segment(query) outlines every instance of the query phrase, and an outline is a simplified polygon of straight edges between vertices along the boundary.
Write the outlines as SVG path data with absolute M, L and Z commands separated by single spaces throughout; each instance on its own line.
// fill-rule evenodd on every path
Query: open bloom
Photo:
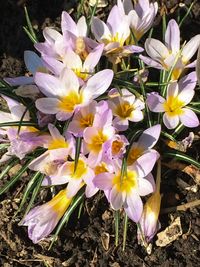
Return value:
M 94 122 L 92 127 L 87 127 L 84 132 L 83 134 L 84 144 L 89 154 L 88 159 L 91 165 L 95 166 L 97 164 L 101 161 L 104 154 L 108 148 L 107 145 L 109 142 L 113 137 L 115 133 L 115 129 L 112 125 L 112 112 L 108 107 L 106 103 L 107 102 L 104 102 L 100 111 L 96 114 Z
M 158 140 L 160 135 L 161 130 L 161 126 L 162 125 L 158 124 L 147 129 L 142 133 L 137 142 L 133 142 L 128 154 L 127 163 L 128 165 L 132 165 L 139 157 L 143 155 L 148 156 L 148 153 L 152 153 L 157 154 L 157 157 L 159 157 L 159 155 L 157 151 L 151 148 L 153 148 L 154 147 Z
M 39 171 L 47 175 L 47 177 L 50 177 L 56 173 L 57 173 L 59 166 L 60 166 L 67 160 L 69 155 L 74 158 L 75 150 L 75 143 L 74 139 L 72 135 L 68 133 L 65 133 L 65 136 L 61 135 L 57 128 L 53 125 L 49 123 L 48 127 L 50 134 L 49 136 L 46 136 L 46 139 L 44 143 L 43 142 L 43 147 L 47 148 L 47 151 L 46 151 L 41 155 L 33 160 L 29 165 L 30 170 Z
M 36 108 L 45 114 L 56 114 L 56 118 L 59 120 L 64 121 L 70 118 L 76 110 L 77 112 L 80 107 L 88 105 L 91 101 L 102 94 L 107 90 L 111 83 L 113 76 L 113 70 L 104 70 L 97 73 L 90 78 L 85 85 L 80 89 L 79 80 L 72 70 L 68 69 L 64 69 L 61 73 L 60 77 L 56 77 L 49 74 L 40 73 L 36 73 L 35 77 L 35 81 L 42 93 L 48 97 L 37 99 L 36 102 Z
M 21 223 L 22 225 L 27 226 L 28 226 L 28 232 L 29 238 L 34 242 L 32 243 L 37 243 L 47 236 L 52 232 L 59 221 L 69 206 L 72 200 L 72 199 L 67 197 L 67 190 L 65 189 L 66 190 L 61 190 L 55 197 L 48 202 L 42 205 L 38 206 L 37 206 L 30 211 L 23 219 Z
M 122 57 L 128 56 L 129 55 L 135 52 L 138 53 L 143 51 L 143 49 L 137 46 L 132 45 L 130 46 L 126 46 L 125 43 L 127 39 L 128 39 L 130 35 L 130 31 L 129 27 L 128 18 L 120 11 L 119 7 L 115 5 L 111 10 L 107 20 L 106 24 L 98 18 L 94 17 L 92 21 L 91 29 L 97 41 L 105 44 L 104 51 L 104 53 L 114 65 L 120 62 Z
M 152 93 L 148 95 L 147 99 L 147 103 L 151 111 L 156 112 L 164 112 L 163 119 L 164 124 L 168 129 L 172 129 L 176 128 L 180 121 L 184 125 L 187 127 L 196 127 L 199 125 L 199 121 L 197 115 L 189 108 L 185 105 L 189 104 L 193 97 L 195 92 L 194 90 L 196 83 L 196 74 L 197 73 L 193 72 L 188 75 L 182 78 L 178 83 L 174 82 L 169 85 L 167 89 L 167 95 L 166 99 L 156 93 Z
M 115 117 L 114 121 L 113 119 L 113 124 L 116 128 L 116 129 L 120 131 L 124 131 L 128 129 L 129 121 L 136 122 L 141 121 L 143 118 L 143 114 L 142 110 L 143 110 L 145 106 L 143 101 L 136 97 L 126 89 L 122 89 L 121 92 L 121 96 L 117 89 L 112 89 L 109 93 L 110 100 L 109 101 L 109 105 L 112 110 Z
M 188 64 L 190 60 L 196 52 L 200 44 L 200 34 L 193 37 L 188 43 L 184 45 L 182 51 L 180 47 L 180 32 L 179 27 L 175 20 L 171 19 L 168 24 L 165 35 L 165 44 L 153 38 L 147 38 L 145 45 L 145 49 L 149 57 L 144 56 L 140 55 L 140 58 L 148 65 L 155 68 L 159 69 L 163 69 L 168 71 L 174 66 L 172 74 L 172 79 L 177 80 L 181 74 L 184 68 L 195 67 L 195 62 Z M 174 67 L 175 60 L 177 61 Z
M 149 181 L 147 177 L 150 173 L 155 163 L 156 159 L 156 154 L 149 154 L 148 157 L 141 156 L 133 165 L 127 167 L 127 168 L 123 174 L 123 176 L 121 172 L 121 161 L 113 161 L 114 173 L 105 172 L 101 173 L 94 178 L 94 182 L 95 186 L 104 191 L 113 209 L 117 210 L 123 207 L 129 218 L 136 222 L 139 221 L 142 214 L 143 208 L 143 204 L 140 196 L 144 196 L 150 194 L 153 190 L 153 184 Z
M 144 34 L 145 33 L 149 30 L 153 23 L 153 22 L 158 10 L 158 6 L 157 2 L 151 3 L 149 3 L 149 0 L 138 0 L 134 7 L 131 0 L 122 0 L 124 1 L 118 0 L 117 3 L 122 12 L 128 16 L 130 27 L 137 41 L 139 41 Z
M 15 126 L 9 126 L 5 127 L 1 127 L 1 136 L 7 136 L 8 139 L 3 139 L 9 143 L 8 151 L 3 155 L 0 161 L 3 162 L 8 160 L 14 155 L 21 159 L 25 157 L 25 155 L 33 151 L 37 147 L 42 146 L 45 141 L 46 136 L 41 134 L 39 130 L 34 127 L 30 126 L 21 126 L 20 129 Z M 2 95 L 2 97 L 6 100 L 10 113 L 6 112 L 0 111 L 0 120 L 2 123 L 5 122 L 28 121 L 30 120 L 30 116 L 29 111 L 27 111 L 25 106 L 17 101 L 10 98 Z

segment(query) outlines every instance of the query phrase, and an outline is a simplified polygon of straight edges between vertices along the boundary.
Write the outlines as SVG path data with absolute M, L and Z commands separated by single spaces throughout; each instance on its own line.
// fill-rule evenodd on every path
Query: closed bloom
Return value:
M 165 44 L 156 39 L 152 38 L 147 38 L 145 45 L 145 49 L 149 57 L 144 56 L 140 55 L 140 58 L 148 65 L 155 68 L 159 69 L 163 69 L 168 71 L 174 66 L 172 74 L 172 79 L 177 80 L 181 74 L 184 68 L 195 67 L 195 62 L 189 64 L 190 60 L 196 52 L 200 44 L 200 35 L 194 36 L 189 42 L 185 44 L 181 51 L 180 44 L 180 32 L 179 27 L 175 20 L 171 19 L 168 24 L 165 35 Z M 175 60 L 177 61 L 174 67 Z
M 67 193 L 66 189 L 61 191 L 55 196 L 55 197 L 48 202 L 40 206 L 38 206 L 32 209 L 23 219 L 21 223 L 21 225 L 28 226 L 28 235 L 31 240 L 36 244 L 37 243 L 49 235 L 54 229 L 61 218 L 62 217 L 69 206 L 72 200 L 71 198 L 67 198 Z
M 107 90 L 111 83 L 113 76 L 113 70 L 104 70 L 97 73 L 90 78 L 85 85 L 80 88 L 79 79 L 72 70 L 68 69 L 64 69 L 59 77 L 54 76 L 49 74 L 40 73 L 36 73 L 35 77 L 35 81 L 42 93 L 48 97 L 38 99 L 36 102 L 36 108 L 45 114 L 55 114 L 57 119 L 63 121 L 68 119 L 80 108 L 89 104 L 92 100 L 96 98 L 102 94 Z
M 123 2 L 120 0 L 117 1 L 119 7 L 123 13 L 127 15 L 129 20 L 130 28 L 132 31 L 137 41 L 139 41 L 144 34 L 149 30 L 153 23 L 153 22 L 158 10 L 158 6 L 157 2 L 151 3 L 149 3 L 149 0 L 138 0 L 134 7 L 131 0 L 123 0 Z
M 147 103 L 151 111 L 156 112 L 164 112 L 163 119 L 165 126 L 169 129 L 173 129 L 177 127 L 180 122 L 187 127 L 196 127 L 200 124 L 197 115 L 186 105 L 189 104 L 193 97 L 195 92 L 194 90 L 196 83 L 196 74 L 197 73 L 193 72 L 188 75 L 182 78 L 179 82 L 180 83 L 174 82 L 168 86 L 166 99 L 156 93 L 152 93 L 148 95 L 147 99 Z

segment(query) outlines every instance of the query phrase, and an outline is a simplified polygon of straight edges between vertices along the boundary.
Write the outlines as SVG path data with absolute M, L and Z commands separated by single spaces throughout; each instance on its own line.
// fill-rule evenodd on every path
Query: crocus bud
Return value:
M 52 232 L 59 221 L 69 206 L 72 200 L 71 198 L 67 198 L 67 194 L 66 190 L 61 190 L 55 197 L 48 202 L 42 205 L 36 207 L 31 210 L 25 217 L 22 221 L 21 224 L 25 226 L 28 226 L 28 232 L 29 238 L 34 242 L 32 243 L 37 243 L 41 240 L 46 237 Z

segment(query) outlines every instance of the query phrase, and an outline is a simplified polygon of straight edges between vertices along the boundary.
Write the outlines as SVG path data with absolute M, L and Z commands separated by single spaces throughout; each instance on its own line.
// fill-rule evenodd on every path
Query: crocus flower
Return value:
M 54 229 L 61 218 L 62 217 L 69 206 L 72 200 L 72 199 L 67 197 L 67 190 L 65 189 L 66 190 L 61 190 L 55 197 L 48 202 L 42 205 L 38 206 L 37 206 L 31 210 L 30 211 L 23 219 L 21 223 L 21 225 L 28 226 L 28 235 L 31 240 L 36 244 L 37 243 L 49 235 Z
M 161 126 L 162 125 L 158 124 L 147 129 L 142 133 L 137 142 L 133 142 L 133 144 L 132 144 L 128 154 L 127 163 L 128 165 L 132 165 L 141 155 L 146 155 L 146 157 L 148 153 L 153 153 L 157 154 L 157 157 L 159 157 L 159 155 L 157 151 L 151 148 L 153 148 L 154 147 L 158 140 L 160 135 L 161 130 Z
M 142 110 L 143 110 L 145 106 L 143 101 L 136 97 L 126 89 L 122 89 L 121 92 L 121 96 L 117 89 L 112 89 L 109 93 L 110 100 L 109 101 L 109 105 L 112 110 L 115 117 L 113 121 L 113 125 L 115 126 L 118 131 L 124 131 L 128 129 L 129 121 L 136 122 L 141 121 L 143 118 L 143 114 Z
M 174 82 L 169 85 L 167 89 L 167 95 L 166 99 L 156 93 L 152 93 L 148 95 L 147 99 L 147 103 L 150 110 L 154 112 L 164 112 L 163 119 L 164 124 L 168 129 L 172 129 L 176 128 L 179 123 L 180 122 L 187 127 L 196 127 L 200 124 L 198 118 L 194 112 L 185 105 L 189 104 L 193 97 L 195 92 L 194 90 L 196 83 L 196 74 L 197 73 L 193 72 L 188 75 L 182 78 L 178 83 Z
M 1 127 L 1 134 L 7 137 L 7 141 L 9 144 L 8 151 L 2 156 L 0 161 L 3 162 L 8 160 L 14 155 L 21 159 L 25 157 L 25 155 L 33 151 L 36 147 L 41 146 L 44 142 L 46 137 L 40 133 L 40 131 L 34 127 L 30 126 L 21 126 L 19 131 L 18 127 L 11 126 L 7 127 Z M 0 120 L 2 123 L 5 122 L 28 121 L 30 120 L 30 116 L 29 111 L 26 111 L 26 107 L 22 104 L 17 101 L 10 98 L 2 95 L 2 97 L 6 100 L 10 113 L 6 112 L 0 111 Z
M 58 172 L 58 167 L 62 165 L 68 158 L 68 156 L 74 157 L 75 151 L 75 142 L 73 136 L 69 133 L 65 133 L 65 136 L 61 135 L 57 128 L 53 125 L 49 123 L 48 127 L 50 134 L 49 136 L 46 136 L 46 139 L 44 143 L 43 142 L 43 147 L 48 149 L 43 154 L 36 158 L 29 164 L 29 168 L 32 170 L 41 172 L 48 176 L 48 177 L 54 175 Z
M 129 55 L 133 53 L 138 53 L 143 51 L 143 49 L 137 46 L 132 45 L 130 46 L 126 46 L 125 43 L 127 39 L 128 39 L 130 35 L 130 31 L 129 27 L 128 18 L 123 14 L 122 13 L 116 4 L 111 10 L 107 20 L 106 24 L 98 18 L 94 17 L 92 21 L 91 29 L 97 41 L 105 44 L 104 51 L 104 53 L 113 64 L 117 64 L 117 63 L 121 62 L 121 58 Z
M 101 173 L 95 177 L 93 181 L 96 187 L 97 187 L 105 192 L 110 203 L 113 209 L 117 210 L 123 207 L 129 218 L 136 222 L 140 220 L 142 214 L 143 208 L 143 204 L 140 196 L 144 196 L 150 194 L 153 190 L 153 186 L 149 180 L 145 178 L 151 171 L 155 163 L 156 159 L 156 154 L 149 154 L 148 157 L 141 156 L 133 165 L 127 167 L 123 175 L 121 175 L 121 161 L 117 160 L 113 162 L 114 172 L 112 173 Z
M 56 114 L 56 118 L 59 120 L 64 121 L 70 118 L 73 114 L 76 111 L 80 108 L 89 104 L 92 100 L 96 98 L 102 94 L 107 90 L 111 83 L 113 76 L 113 71 L 108 69 L 99 72 L 92 76 L 87 82 L 88 83 L 81 88 L 80 89 L 79 80 L 72 70 L 68 69 L 64 69 L 61 74 L 58 78 L 52 75 L 43 73 L 36 73 L 35 77 L 35 81 L 42 93 L 48 97 L 37 99 L 36 102 L 36 108 L 45 114 Z
M 13 86 L 24 85 L 34 84 L 34 76 L 37 71 L 47 72 L 47 70 L 44 65 L 44 63 L 42 60 L 35 52 L 27 50 L 27 51 L 24 52 L 24 61 L 27 69 L 33 76 L 29 77 L 30 76 L 24 76 L 12 78 L 5 78 L 4 80 Z M 37 93 L 37 88 L 31 87 L 33 91 L 34 90 L 34 88 Z
M 107 148 L 106 150 L 106 154 L 109 159 L 121 158 L 121 160 L 123 156 L 126 152 L 126 146 L 130 144 L 129 143 L 127 139 L 124 135 L 121 135 L 115 134 L 112 139 L 109 140 L 106 144 Z
M 165 35 L 165 44 L 156 39 L 152 38 L 147 38 L 145 45 L 145 49 L 149 57 L 144 56 L 140 55 L 140 58 L 148 65 L 155 68 L 159 69 L 163 69 L 169 71 L 174 65 L 174 68 L 172 74 L 172 79 L 177 80 L 181 74 L 184 68 L 195 67 L 195 62 L 189 64 L 190 60 L 196 52 L 200 44 L 200 34 L 193 37 L 188 43 L 183 46 L 181 51 L 180 44 L 180 32 L 179 27 L 175 20 L 171 19 L 168 24 Z M 177 60 L 175 67 L 174 63 Z
M 144 206 L 143 212 L 139 222 L 140 227 L 138 229 L 138 239 L 140 243 L 142 243 L 148 250 L 148 244 L 152 239 L 158 230 L 160 225 L 158 219 L 158 218 L 160 211 L 161 199 L 160 190 L 161 170 L 161 164 L 159 159 L 158 164 L 157 175 L 156 184 L 156 188 L 153 194 L 147 200 Z
M 100 112 L 96 115 L 95 120 L 92 127 L 88 127 L 84 130 L 83 137 L 85 146 L 89 154 L 88 159 L 91 165 L 95 166 L 96 165 L 101 161 L 104 154 L 108 148 L 107 146 L 108 142 L 108 141 L 112 139 L 115 133 L 115 129 L 112 125 L 112 112 L 108 107 L 105 102 L 102 106 L 101 112 Z
M 93 170 L 89 167 L 87 158 L 84 157 L 84 155 L 80 154 L 76 167 L 75 165 L 75 161 L 67 161 L 59 167 L 58 172 L 54 175 L 45 178 L 43 182 L 43 185 L 55 185 L 68 183 L 67 188 L 67 197 L 70 198 L 76 195 L 76 194 L 80 188 L 81 187 L 85 184 L 86 184 L 86 197 L 89 197 L 95 194 L 98 190 L 98 189 L 94 187 L 91 181 L 93 179 L 94 175 L 94 174 Z
M 158 10 L 158 6 L 157 2 L 151 3 L 149 3 L 149 0 L 140 0 L 133 6 L 132 1 L 130 0 L 122 0 L 124 1 L 118 0 L 117 3 L 118 7 L 121 9 L 122 13 L 127 14 L 130 25 L 130 28 L 132 31 L 136 40 L 139 41 L 144 34 L 149 30 L 153 23 L 153 22 Z

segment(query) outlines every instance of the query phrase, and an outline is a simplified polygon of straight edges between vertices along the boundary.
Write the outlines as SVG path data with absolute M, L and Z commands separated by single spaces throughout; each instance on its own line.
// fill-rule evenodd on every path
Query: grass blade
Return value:
M 200 163 L 192 158 L 192 157 L 186 155 L 179 152 L 166 152 L 168 153 L 164 153 L 163 157 L 175 158 L 175 159 L 179 160 L 184 161 L 197 167 L 198 168 L 200 168 Z
M 123 241 L 122 250 L 125 251 L 125 249 L 127 237 L 128 222 L 128 217 L 126 213 L 124 215 L 124 222 L 123 237 Z
M 114 216 L 115 230 L 115 246 L 118 246 L 119 240 L 119 220 L 120 222 L 119 210 L 115 210 L 117 211 L 114 211 Z

